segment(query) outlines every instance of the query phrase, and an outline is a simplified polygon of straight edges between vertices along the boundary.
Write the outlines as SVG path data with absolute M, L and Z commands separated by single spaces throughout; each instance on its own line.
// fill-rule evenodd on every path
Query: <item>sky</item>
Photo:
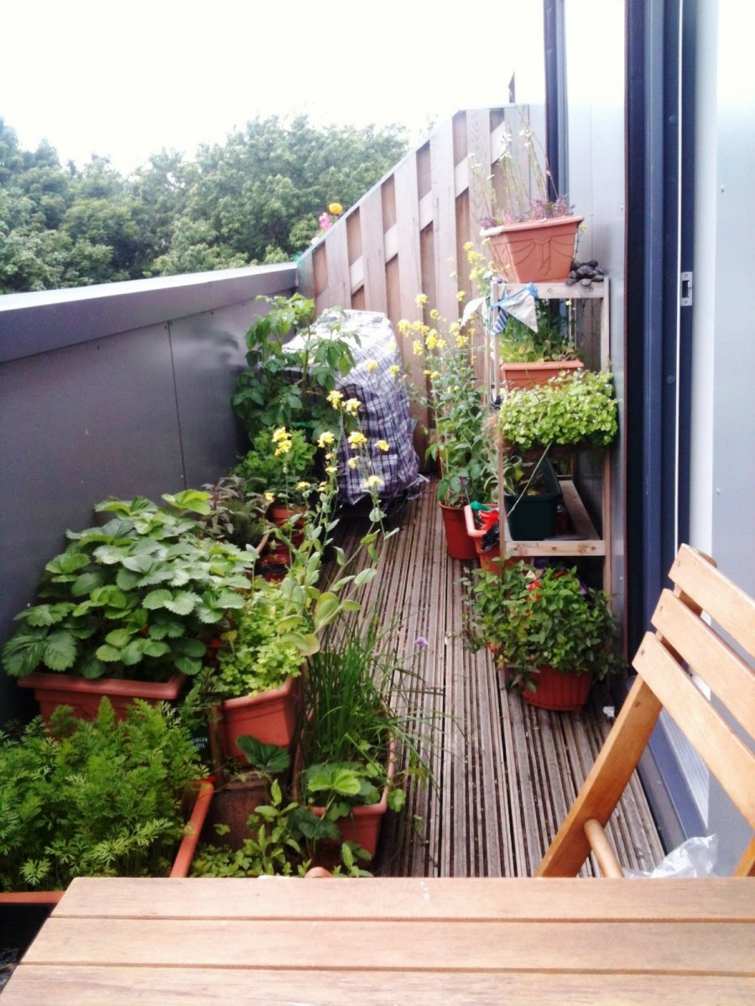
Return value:
M 318 123 L 404 123 L 413 137 L 425 131 L 429 121 L 463 108 L 504 104 L 519 32 L 536 23 L 543 0 L 475 0 L 470 21 L 459 6 L 421 0 L 382 0 L 370 3 L 339 0 L 200 0 L 99 0 L 6 0 L 2 7 L 3 52 L 0 61 L 0 115 L 17 133 L 23 146 L 32 147 L 45 137 L 65 160 L 85 161 L 93 152 L 110 156 L 117 168 L 129 172 L 164 147 L 191 152 L 202 142 L 222 141 L 229 131 L 256 115 L 308 113 Z

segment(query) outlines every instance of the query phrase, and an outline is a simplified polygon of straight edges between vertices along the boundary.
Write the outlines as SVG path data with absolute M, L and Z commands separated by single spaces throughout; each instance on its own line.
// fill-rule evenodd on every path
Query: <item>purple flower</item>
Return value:
M 427 638 L 423 636 L 419 636 L 415 641 L 415 648 L 424 650 L 428 648 L 429 644 Z

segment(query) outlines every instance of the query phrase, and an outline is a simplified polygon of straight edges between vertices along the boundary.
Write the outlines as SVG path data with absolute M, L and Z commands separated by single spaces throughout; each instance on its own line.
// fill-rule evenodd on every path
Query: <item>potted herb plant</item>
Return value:
M 584 587 L 575 569 L 555 567 L 539 569 L 526 562 L 509 563 L 498 573 L 477 572 L 467 583 L 471 605 L 471 635 L 476 644 L 488 644 L 506 670 L 508 686 L 520 691 L 529 704 L 556 711 L 574 711 L 584 706 L 592 683 L 605 677 L 620 666 L 614 651 L 615 625 L 605 593 Z
M 486 215 L 482 220 L 481 236 L 488 241 L 495 265 L 503 278 L 510 282 L 563 282 L 568 278 L 575 252 L 577 230 L 583 218 L 572 213 L 566 197 L 556 192 L 550 171 L 543 167 L 545 161 L 532 129 L 522 121 L 519 136 L 526 154 L 526 159 L 520 159 L 513 149 L 513 135 L 506 126 L 502 150 L 498 160 L 501 173 L 502 205 L 499 210 L 490 188 L 491 195 Z
M 269 504 L 271 521 L 279 526 L 283 526 L 293 521 L 299 521 L 305 509 L 304 501 L 314 481 L 316 447 L 307 441 L 303 431 L 279 427 L 272 431 L 264 430 L 255 436 L 251 449 L 235 469 L 235 474 L 242 479 L 248 490 L 263 494 Z
M 569 335 L 568 319 L 553 311 L 549 301 L 536 301 L 537 332 L 511 315 L 500 337 L 500 376 L 507 389 L 526 388 L 547 383 L 552 377 L 582 369 L 583 363 L 577 358 L 575 348 Z
M 212 784 L 202 783 L 199 798 L 196 791 L 202 770 L 193 742 L 171 708 L 135 701 L 120 722 L 108 700 L 103 698 L 94 721 L 73 718 L 70 709 L 58 708 L 46 726 L 37 718 L 18 736 L 0 735 L 0 805 L 8 810 L 0 818 L 0 902 L 55 902 L 75 876 L 185 876 L 209 805 Z M 195 809 L 188 829 L 183 808 L 186 793 L 192 793 Z
M 196 521 L 184 511 L 193 508 L 207 509 L 207 494 L 189 491 L 165 498 L 171 509 L 159 508 L 143 497 L 128 501 L 110 500 L 97 505 L 96 512 L 113 515 L 104 525 L 66 534 L 71 541 L 65 551 L 46 564 L 36 603 L 17 615 L 20 627 L 2 649 L 5 672 L 20 679 L 21 686 L 33 688 L 46 719 L 58 704 L 70 704 L 78 716 L 94 717 L 103 694 L 109 696 L 119 716 L 136 696 L 152 701 L 176 699 L 185 677 L 199 673 L 208 641 L 228 611 L 244 606 L 243 593 L 250 588 L 246 572 L 254 558 L 232 545 L 200 536 Z

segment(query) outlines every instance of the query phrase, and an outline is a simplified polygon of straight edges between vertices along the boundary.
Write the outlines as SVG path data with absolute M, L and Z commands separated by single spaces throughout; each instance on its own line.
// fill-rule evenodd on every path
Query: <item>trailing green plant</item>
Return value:
M 192 875 L 200 877 L 258 877 L 268 875 L 296 876 L 303 877 L 312 865 L 319 841 L 336 841 L 340 835 L 334 823 L 320 818 L 295 801 L 286 801 L 279 783 L 276 779 L 271 786 L 270 804 L 258 806 L 248 819 L 248 836 L 237 851 L 224 845 L 204 844 L 200 846 L 192 864 Z M 342 843 L 340 852 L 341 861 L 335 875 L 370 876 L 358 864 L 359 860 L 369 860 L 369 853 L 352 843 Z M 215 828 L 220 837 L 227 832 L 227 826 L 220 825 Z
M 293 500 L 300 502 L 303 494 L 310 489 L 314 475 L 316 447 L 307 441 L 304 433 L 300 430 L 287 431 L 284 426 L 274 431 L 264 430 L 254 437 L 252 448 L 234 469 L 234 474 L 241 479 L 248 492 L 263 493 L 282 501 Z M 279 435 L 281 430 L 285 433 L 285 437 Z M 275 439 L 277 433 L 280 439 Z
M 0 891 L 65 888 L 75 876 L 166 876 L 185 828 L 181 802 L 187 786 L 201 775 L 199 760 L 190 739 L 173 709 L 135 701 L 119 723 L 108 700 L 103 698 L 95 721 L 74 720 L 68 707 L 57 708 L 47 729 L 38 718 L 31 723 L 17 740 L 0 733 Z
M 611 373 L 605 372 L 578 371 L 568 376 L 560 376 L 543 385 L 525 389 L 516 389 L 507 393 L 501 406 L 499 419 L 500 431 L 507 445 L 524 451 L 534 447 L 575 445 L 582 443 L 607 447 L 616 437 L 618 430 L 617 407 Z
M 237 475 L 228 475 L 218 479 L 215 483 L 202 486 L 208 495 L 209 513 L 197 517 L 203 534 L 216 540 L 229 542 L 243 549 L 246 545 L 258 546 L 267 529 L 265 514 L 269 504 L 262 493 L 249 491 L 243 479 Z
M 331 410 L 326 397 L 335 387 L 337 379 L 350 371 L 354 364 L 352 348 L 360 342 L 356 335 L 342 330 L 336 315 L 326 324 L 326 331 L 314 329 L 314 302 L 296 294 L 288 298 L 258 298 L 268 304 L 268 312 L 255 320 L 247 333 L 247 368 L 239 375 L 232 400 L 233 406 L 253 440 L 261 430 L 283 427 L 304 431 L 308 439 L 313 440 L 331 423 Z M 298 335 L 300 339 L 295 349 L 285 345 L 284 340 L 291 335 Z
M 497 660 L 508 669 L 508 682 L 511 687 L 535 690 L 536 669 L 547 666 L 566 674 L 590 673 L 596 681 L 619 669 L 621 664 L 615 652 L 615 624 L 606 594 L 586 587 L 581 582 L 575 568 L 548 567 L 541 570 L 526 562 L 506 564 L 500 572 L 477 571 L 465 583 L 469 605 L 468 634 L 475 646 L 488 645 L 494 650 Z
M 176 671 L 191 675 L 200 672 L 206 641 L 230 610 L 242 608 L 249 581 L 246 573 L 256 554 L 200 535 L 198 522 L 186 512 L 191 509 L 201 516 L 209 512 L 208 494 L 195 491 L 164 497 L 170 509 L 160 508 L 145 498 L 104 501 L 94 509 L 114 516 L 103 525 L 78 532 L 68 531 L 69 547 L 46 564 L 36 603 L 15 616 L 21 625 L 3 648 L 3 666 L 10 676 L 23 676 L 42 666 L 53 671 L 67 671 L 94 679 L 107 675 L 160 681 Z
M 573 360 L 577 356 L 574 344 L 570 337 L 567 318 L 560 316 L 554 317 L 550 307 L 551 302 L 535 300 L 538 328 L 536 333 L 522 322 L 511 315 L 500 337 L 500 359 L 508 363 L 523 363 L 545 361 Z

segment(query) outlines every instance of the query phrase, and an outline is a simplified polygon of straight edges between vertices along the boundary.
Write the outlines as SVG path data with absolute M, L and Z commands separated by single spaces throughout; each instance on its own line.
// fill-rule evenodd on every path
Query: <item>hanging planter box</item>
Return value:
M 524 363 L 500 363 L 500 380 L 511 390 L 533 387 L 546 384 L 552 379 L 562 373 L 571 373 L 583 369 L 583 363 L 579 360 L 563 360 L 559 361 L 543 361 Z
M 548 666 L 536 669 L 535 692 L 524 688 L 521 693 L 524 701 L 533 706 L 552 711 L 578 711 L 584 706 L 587 700 L 592 682 L 592 676 L 587 673 L 576 674 L 559 672 Z
M 493 259 L 505 279 L 511 282 L 564 282 L 568 277 L 575 252 L 577 228 L 584 218 L 580 216 L 564 216 L 498 226 L 482 230 L 480 236 L 489 240 Z
M 130 679 L 102 678 L 91 680 L 79 676 L 56 673 L 35 672 L 20 679 L 18 683 L 21 687 L 33 689 L 43 718 L 46 723 L 56 708 L 62 705 L 70 706 L 75 717 L 91 721 L 96 717 L 101 699 L 107 697 L 110 701 L 118 719 L 123 719 L 132 701 L 137 698 L 154 704 L 165 701 L 175 701 L 179 695 L 185 680 L 185 674 L 177 673 L 164 682 L 153 682 Z
M 259 694 L 224 700 L 221 704 L 221 741 L 225 756 L 246 760 L 236 742 L 239 736 L 250 736 L 263 743 L 287 748 L 293 740 L 297 718 L 295 679 L 291 677 L 279 688 Z
M 187 825 L 186 832 L 181 840 L 171 869 L 168 875 L 171 878 L 184 878 L 188 876 L 196 849 L 211 803 L 215 785 L 209 780 L 202 780 L 198 785 L 197 793 Z M 0 892 L 0 905 L 56 905 L 64 895 L 64 890 Z
M 464 561 L 474 560 L 477 554 L 473 542 L 467 534 L 463 507 L 451 507 L 440 503 L 445 532 L 448 555 L 452 558 Z
M 537 478 L 541 479 L 542 491 L 537 493 L 528 493 L 516 503 L 518 496 L 505 494 L 505 502 L 511 539 L 528 541 L 541 540 L 552 537 L 555 532 L 558 505 L 561 499 L 561 490 L 553 468 L 546 458 L 541 464 Z

